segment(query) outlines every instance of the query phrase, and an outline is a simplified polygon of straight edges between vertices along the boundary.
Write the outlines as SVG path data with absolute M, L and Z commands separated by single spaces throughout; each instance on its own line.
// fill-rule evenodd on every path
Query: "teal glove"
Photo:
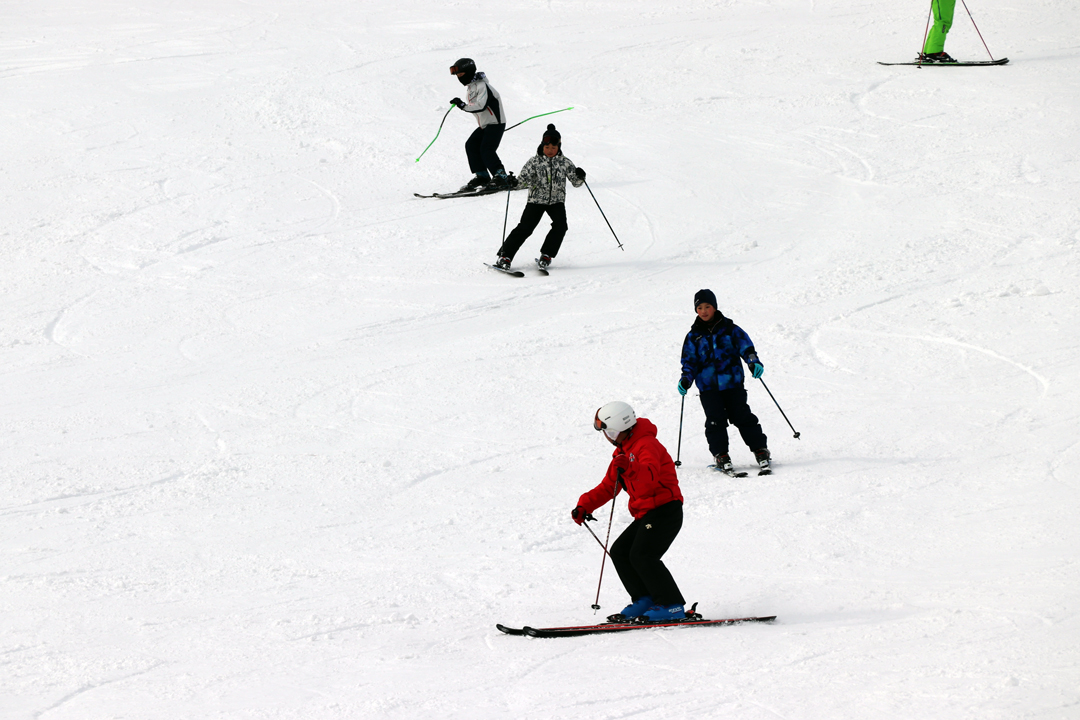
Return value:
M 679 380 L 678 386 L 678 390 L 681 396 L 686 396 L 687 392 L 692 381 L 688 381 L 688 380 L 684 378 Z
M 756 354 L 752 352 L 746 359 L 747 364 L 749 368 L 753 378 L 757 379 L 762 376 L 764 369 L 763 365 Z

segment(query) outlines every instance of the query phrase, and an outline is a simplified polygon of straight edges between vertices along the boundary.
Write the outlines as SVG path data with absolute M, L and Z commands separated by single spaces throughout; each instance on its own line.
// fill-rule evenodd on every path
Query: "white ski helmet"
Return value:
M 638 422 L 633 408 L 625 402 L 615 401 L 607 404 L 598 409 L 594 418 L 594 428 L 598 431 L 603 431 L 608 438 L 614 442 L 620 433 L 633 427 Z

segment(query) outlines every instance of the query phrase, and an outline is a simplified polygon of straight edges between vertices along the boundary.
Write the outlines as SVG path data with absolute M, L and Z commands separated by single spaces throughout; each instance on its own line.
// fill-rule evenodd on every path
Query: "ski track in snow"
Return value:
M 249 3 L 44 8 L 19 0 L 7 3 L 0 63 L 4 278 L 0 607 L 4 607 L 0 683 L 5 718 L 624 718 L 1069 718 L 1080 704 L 1075 668 L 1080 664 L 1078 369 L 1078 105 L 1074 12 L 1050 7 L 1035 15 L 992 1 L 978 19 L 988 43 L 1012 62 L 999 68 L 884 68 L 873 61 L 908 57 L 925 20 L 904 7 L 750 2 L 436 5 Z M 661 440 L 679 459 L 687 522 L 665 559 L 690 602 L 712 618 L 777 613 L 777 624 L 547 640 L 504 636 L 493 625 L 557 625 L 601 619 L 627 600 L 609 563 L 594 613 L 601 554 L 595 540 L 568 518 L 578 496 L 601 479 L 610 449 L 589 426 L 596 406 L 621 398 L 658 424 Z M 468 176 L 462 145 L 476 123 L 455 111 L 421 162 L 415 162 L 460 85 L 445 70 L 458 56 L 474 56 L 502 94 L 512 120 L 573 105 L 506 133 L 499 154 L 518 173 L 550 121 L 562 131 L 564 153 L 582 166 L 623 252 L 586 188 L 568 188 L 569 233 L 548 278 L 530 271 L 547 227 L 543 222 L 514 260 L 528 276 L 508 279 L 484 268 L 524 207 L 524 192 L 505 197 L 422 201 L 411 193 L 459 186 Z M 775 454 L 775 474 L 734 479 L 710 471 L 697 392 L 678 398 L 679 352 L 701 286 L 755 339 L 771 390 L 802 437 L 798 441 L 759 382 L 746 387 Z M 965 14 L 957 14 L 948 51 L 964 57 L 985 53 Z M 732 432 L 735 465 L 749 470 L 753 456 Z M 623 498 L 614 507 L 612 538 L 630 523 Z M 845 48 L 844 63 L 825 58 L 821 48 Z M 606 534 L 609 505 L 592 529 Z

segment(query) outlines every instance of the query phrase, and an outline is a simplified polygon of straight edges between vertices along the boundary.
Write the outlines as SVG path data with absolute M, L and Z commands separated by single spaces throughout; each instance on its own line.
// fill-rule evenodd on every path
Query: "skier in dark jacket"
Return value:
M 670 572 L 661 560 L 681 529 L 683 518 L 683 499 L 672 458 L 657 438 L 657 427 L 646 418 L 637 418 L 632 408 L 624 402 L 611 402 L 600 408 L 594 418 L 594 425 L 616 449 L 603 479 L 596 487 L 580 496 L 571 516 L 579 525 L 589 518 L 591 512 L 613 500 L 621 489 L 629 495 L 628 508 L 635 519 L 610 547 L 610 557 L 632 601 L 620 614 L 628 618 L 643 616 L 656 621 L 686 618 L 685 601 Z
M 698 316 L 684 340 L 682 352 L 682 374 L 677 388 L 683 396 L 695 382 L 700 392 L 700 400 L 706 416 L 705 431 L 710 451 L 719 469 L 726 471 L 732 470 L 727 431 L 728 422 L 736 426 L 743 440 L 754 453 L 760 467 L 767 468 L 771 460 L 766 437 L 757 419 L 748 406 L 741 360 L 745 361 L 754 378 L 762 377 L 764 368 L 747 333 L 716 309 L 716 296 L 711 290 L 702 289 L 694 296 L 695 310 Z
M 508 270 L 514 256 L 539 223 L 546 212 L 551 219 L 552 225 L 541 248 L 541 255 L 537 262 L 540 269 L 546 270 L 559 250 L 568 227 L 565 208 L 566 184 L 568 179 L 574 187 L 580 187 L 585 181 L 586 173 L 584 169 L 575 166 L 561 151 L 561 135 L 553 124 L 549 124 L 535 155 L 526 162 L 517 178 L 518 184 L 528 185 L 530 189 L 527 202 L 518 225 L 509 233 L 499 250 L 496 266 Z
M 465 145 L 470 168 L 475 175 L 460 191 L 472 190 L 490 184 L 499 188 L 506 188 L 511 182 L 497 153 L 506 125 L 506 114 L 499 93 L 490 85 L 485 74 L 476 70 L 475 62 L 469 58 L 461 58 L 449 69 L 467 89 L 467 102 L 455 97 L 450 102 L 458 108 L 475 116 L 479 126 L 468 139 Z

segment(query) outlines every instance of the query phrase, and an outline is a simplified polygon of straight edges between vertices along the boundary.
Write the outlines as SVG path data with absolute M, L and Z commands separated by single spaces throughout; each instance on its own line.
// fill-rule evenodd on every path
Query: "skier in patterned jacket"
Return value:
M 727 427 L 728 422 L 736 426 L 743 440 L 754 453 L 760 467 L 767 468 L 771 460 L 766 437 L 757 418 L 748 406 L 741 359 L 745 361 L 754 378 L 761 378 L 764 368 L 757 355 L 752 341 L 745 331 L 716 309 L 716 296 L 710 289 L 701 289 L 696 294 L 694 300 L 697 317 L 685 339 L 682 350 L 682 374 L 677 389 L 683 397 L 695 382 L 700 392 L 700 400 L 706 416 L 705 431 L 710 451 L 719 469 L 726 471 L 733 469 L 729 453 Z
M 499 250 L 496 266 L 508 270 L 514 256 L 528 237 L 532 234 L 545 213 L 551 218 L 552 224 L 543 244 L 538 262 L 539 269 L 546 269 L 558 252 L 568 227 L 566 220 L 565 202 L 567 179 L 575 187 L 580 187 L 585 181 L 586 173 L 584 169 L 575 166 L 561 151 L 561 135 L 553 124 L 549 124 L 536 154 L 526 162 L 517 179 L 518 183 L 528 185 L 530 189 L 527 202 L 518 225 L 509 233 Z

